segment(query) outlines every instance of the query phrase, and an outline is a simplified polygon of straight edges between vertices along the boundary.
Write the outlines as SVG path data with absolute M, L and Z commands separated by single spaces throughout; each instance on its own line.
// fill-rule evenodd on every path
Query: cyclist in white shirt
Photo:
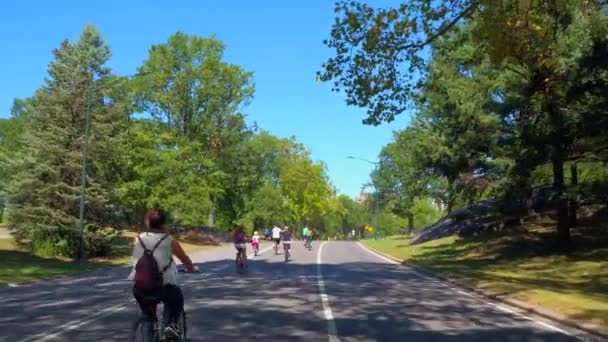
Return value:
M 282 230 L 276 224 L 271 231 L 273 242 L 274 242 L 275 254 L 278 253 L 278 247 L 280 243 L 281 239 L 281 234 Z
M 137 261 L 141 258 L 144 253 L 144 249 L 153 250 L 153 256 L 157 263 L 162 273 L 163 283 L 163 287 L 150 293 L 145 293 L 135 288 L 133 290 L 134 296 L 144 314 L 151 317 L 146 304 L 150 298 L 155 298 L 159 301 L 163 301 L 168 311 L 169 325 L 165 328 L 164 335 L 170 337 L 174 337 L 178 335 L 175 325 L 183 310 L 184 302 L 184 298 L 177 282 L 177 269 L 172 256 L 176 256 L 184 265 L 189 272 L 194 272 L 198 271 L 198 267 L 194 265 L 177 240 L 175 240 L 165 231 L 165 215 L 163 211 L 159 209 L 152 209 L 145 217 L 145 224 L 148 231 L 140 233 L 135 239 L 133 254 L 134 264 L 129 279 L 134 280 Z

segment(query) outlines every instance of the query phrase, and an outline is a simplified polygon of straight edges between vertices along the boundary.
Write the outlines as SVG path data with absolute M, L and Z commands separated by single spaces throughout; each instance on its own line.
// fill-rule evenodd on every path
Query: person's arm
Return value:
M 136 236 L 133 241 L 132 252 L 133 266 L 131 271 L 127 278 L 132 281 L 133 279 L 134 281 L 135 271 L 135 267 L 137 262 L 143 251 L 141 252 L 138 251 L 138 248 L 141 249 L 141 245 L 140 247 L 138 240 L 138 237 Z
M 196 269 L 188 255 L 186 254 L 177 240 L 172 240 L 171 243 L 172 253 L 185 265 L 186 269 L 190 272 L 194 272 L 198 269 Z

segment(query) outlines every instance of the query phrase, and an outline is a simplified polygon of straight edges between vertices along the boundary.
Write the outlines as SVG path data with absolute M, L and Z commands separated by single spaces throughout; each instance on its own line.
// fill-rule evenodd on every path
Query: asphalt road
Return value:
M 292 261 L 285 263 L 282 255 L 275 256 L 267 244 L 262 246 L 263 254 L 251 260 L 249 268 L 243 275 L 235 271 L 233 246 L 216 247 L 192 257 L 201 267 L 202 274 L 179 274 L 185 296 L 191 341 L 282 341 L 286 340 L 331 341 L 577 341 L 572 331 L 531 318 L 525 318 L 507 309 L 480 300 L 445 284 L 388 261 L 370 252 L 354 242 L 315 242 L 312 252 L 305 250 L 300 242 L 294 242 Z M 127 341 L 132 321 L 138 316 L 137 306 L 131 299 L 127 276 L 129 268 L 105 269 L 77 277 L 70 277 L 13 288 L 0 288 L 0 341 L 14 342 L 37 341 Z

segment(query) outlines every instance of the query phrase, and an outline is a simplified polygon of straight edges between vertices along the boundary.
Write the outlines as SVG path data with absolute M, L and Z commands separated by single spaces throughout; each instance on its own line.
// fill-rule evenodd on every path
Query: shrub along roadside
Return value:
M 52 257 L 64 257 L 69 258 L 73 257 L 78 245 L 79 234 L 76 230 L 66 229 L 50 229 L 40 228 L 33 230 L 29 246 L 32 253 L 39 256 Z M 85 252 L 88 257 L 112 256 L 113 252 L 113 247 L 120 244 L 119 239 L 122 233 L 118 230 L 113 228 L 96 228 L 88 225 L 84 230 L 84 238 Z

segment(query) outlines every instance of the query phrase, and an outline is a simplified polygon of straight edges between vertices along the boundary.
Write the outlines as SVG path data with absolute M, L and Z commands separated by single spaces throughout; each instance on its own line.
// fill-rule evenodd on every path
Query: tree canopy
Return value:
M 87 154 L 85 212 L 87 254 L 107 254 L 107 227 L 132 227 L 140 225 L 144 208 L 161 207 L 170 213 L 171 223 L 189 225 L 208 225 L 227 230 L 239 223 L 251 229 L 262 229 L 273 224 L 312 225 L 321 237 L 341 235 L 344 224 L 356 229 L 365 225 L 363 218 L 352 219 L 329 181 L 325 165 L 312 159 L 308 150 L 294 138 L 277 137 L 245 121 L 245 110 L 254 93 L 253 73 L 223 60 L 224 44 L 213 37 L 201 37 L 180 32 L 171 35 L 165 43 L 152 46 L 146 59 L 132 78 L 115 75 L 107 65 L 111 56 L 110 47 L 93 26 L 87 26 L 76 42 L 64 41 L 54 52 L 44 84 L 28 99 L 15 101 L 10 118 L 0 120 L 0 194 L 9 211 L 9 225 L 19 242 L 27 243 L 35 253 L 70 256 L 74 254 L 77 240 L 87 112 L 90 116 L 89 148 Z M 359 206 L 349 202 L 348 209 L 364 210 Z
M 415 199 L 429 195 L 447 201 L 448 211 L 456 204 L 464 204 L 490 196 L 513 196 L 523 198 L 530 195 L 534 170 L 551 164 L 560 241 L 567 243 L 570 237 L 569 227 L 576 222 L 578 163 L 586 161 L 605 163 L 605 97 L 599 94 L 606 89 L 606 61 L 599 58 L 608 45 L 608 25 L 604 1 L 532 1 L 528 0 L 494 1 L 428 1 L 420 0 L 389 8 L 377 8 L 355 1 L 338 1 L 336 5 L 336 21 L 325 43 L 335 52 L 319 73 L 322 80 L 334 82 L 334 90 L 345 90 L 348 104 L 368 109 L 366 124 L 378 125 L 409 109 L 415 110 L 410 126 L 397 133 L 394 140 L 381 153 L 382 166 L 375 175 L 375 184 L 391 195 L 387 204 L 396 212 L 408 213 Z M 570 185 L 566 184 L 565 164 L 571 165 Z

